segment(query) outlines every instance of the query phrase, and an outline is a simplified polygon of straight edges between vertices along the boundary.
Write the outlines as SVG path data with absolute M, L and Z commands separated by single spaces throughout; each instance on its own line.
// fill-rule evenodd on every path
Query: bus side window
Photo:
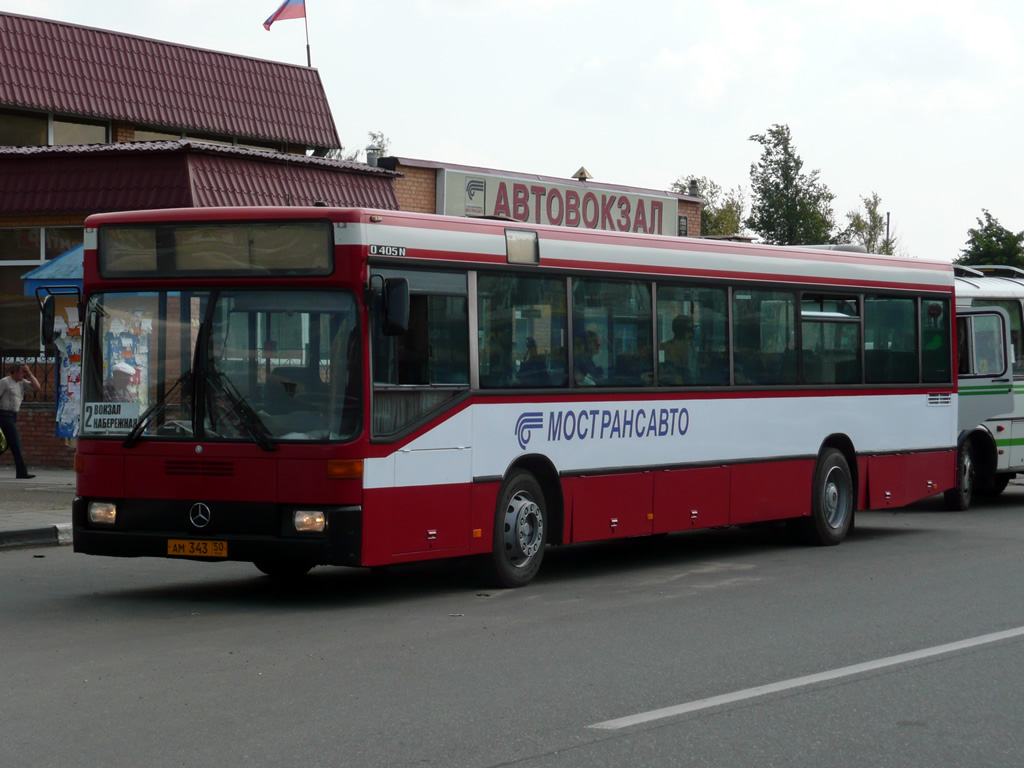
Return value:
M 394 434 L 408 427 L 445 401 L 454 397 L 469 384 L 469 351 L 467 277 L 465 273 L 402 270 L 400 276 L 408 278 L 410 294 L 409 330 L 400 336 L 385 336 L 380 326 L 380 312 L 371 315 L 374 394 L 373 407 L 373 433 L 379 436 Z M 397 270 L 380 269 L 373 272 L 386 278 L 400 275 Z
M 612 386 L 635 387 L 653 385 L 653 345 L 651 287 L 649 282 L 582 278 L 573 280 L 574 380 L 578 386 Z
M 916 299 L 891 297 L 866 297 L 864 304 L 865 369 L 867 383 L 914 383 L 918 381 L 918 331 Z
M 564 278 L 494 274 L 479 274 L 477 287 L 478 307 L 479 378 L 481 388 L 521 387 L 525 388 L 566 386 L 568 367 L 566 288 Z
M 736 384 L 797 384 L 797 367 L 795 349 L 795 317 L 796 303 L 794 295 L 787 292 L 739 289 L 733 295 L 734 363 Z

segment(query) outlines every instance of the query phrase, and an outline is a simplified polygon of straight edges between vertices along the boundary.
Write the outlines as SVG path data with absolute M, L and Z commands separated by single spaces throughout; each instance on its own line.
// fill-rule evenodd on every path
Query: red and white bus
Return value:
M 436 558 L 478 555 L 501 586 L 525 585 L 537 574 L 546 546 L 786 519 L 808 542 L 832 546 L 846 537 L 856 509 L 896 507 L 955 487 L 958 430 L 952 269 L 950 265 L 890 257 L 368 210 L 310 207 L 166 210 L 92 216 L 86 221 L 83 307 L 85 328 L 73 548 L 86 554 L 251 561 L 265 573 L 296 576 L 316 565 L 378 566 Z

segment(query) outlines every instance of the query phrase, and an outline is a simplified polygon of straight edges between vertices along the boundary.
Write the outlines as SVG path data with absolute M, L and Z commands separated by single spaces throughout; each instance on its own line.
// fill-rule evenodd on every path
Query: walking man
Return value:
M 28 479 L 35 476 L 28 473 L 22 452 L 22 446 L 17 427 L 17 417 L 26 392 L 31 389 L 40 390 L 40 383 L 25 364 L 18 364 L 11 367 L 8 375 L 0 380 L 0 428 L 5 436 L 14 458 L 16 469 L 16 477 L 20 479 Z

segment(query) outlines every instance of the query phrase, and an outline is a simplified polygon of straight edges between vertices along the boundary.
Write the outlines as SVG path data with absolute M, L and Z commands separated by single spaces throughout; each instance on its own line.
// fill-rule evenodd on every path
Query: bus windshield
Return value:
M 83 363 L 81 435 L 92 437 L 146 438 L 252 441 L 269 451 L 280 441 L 342 441 L 354 439 L 362 425 L 360 345 L 355 298 L 346 291 L 258 290 L 210 290 L 206 291 L 109 292 L 92 295 L 86 310 L 86 344 Z

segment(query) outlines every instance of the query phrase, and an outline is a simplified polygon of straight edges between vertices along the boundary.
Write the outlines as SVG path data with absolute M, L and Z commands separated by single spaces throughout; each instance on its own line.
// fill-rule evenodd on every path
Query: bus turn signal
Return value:
M 363 475 L 363 461 L 359 459 L 345 460 L 339 459 L 327 460 L 327 475 L 328 479 L 360 479 Z

